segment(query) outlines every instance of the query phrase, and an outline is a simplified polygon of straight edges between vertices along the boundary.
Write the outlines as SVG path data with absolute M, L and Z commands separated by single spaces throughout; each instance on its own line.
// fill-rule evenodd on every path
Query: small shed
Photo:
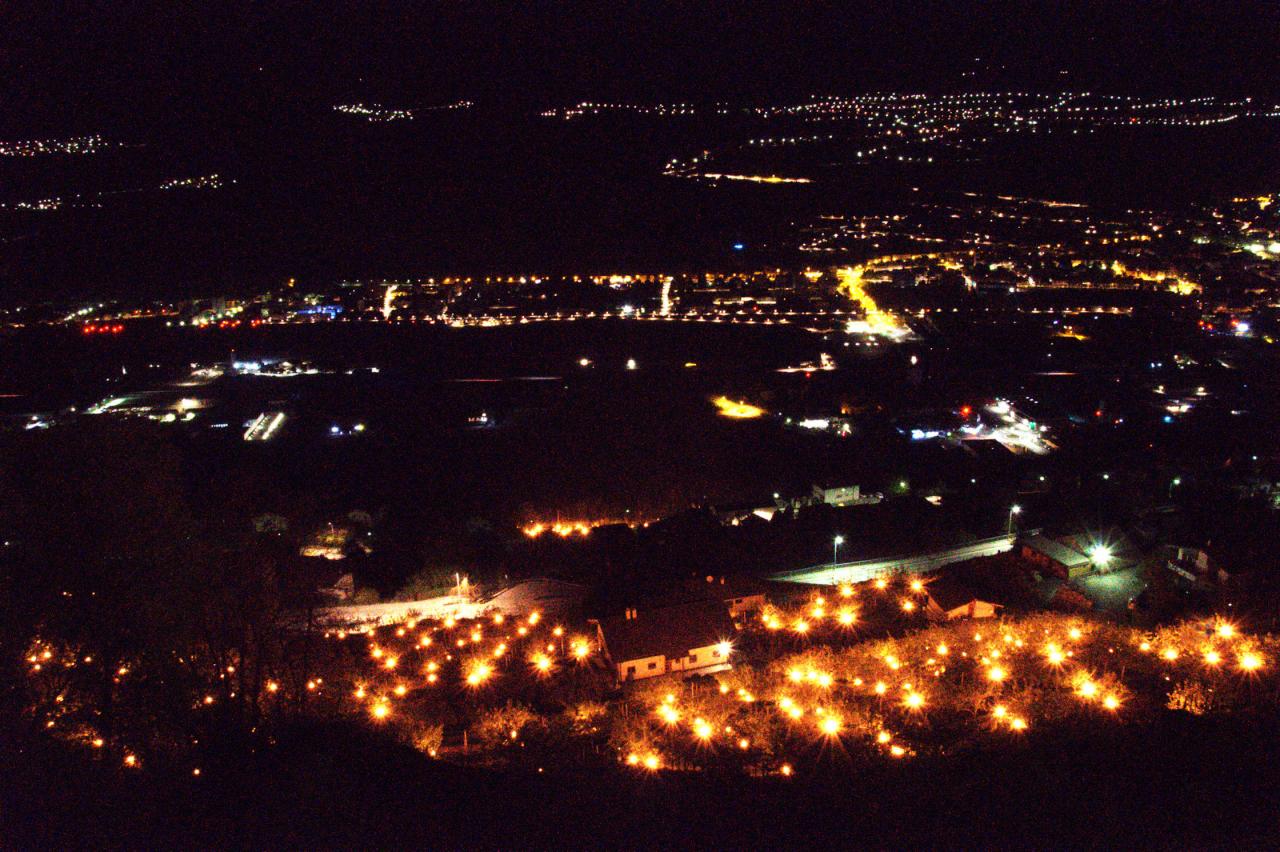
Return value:
M 1069 579 L 1074 579 L 1089 573 L 1094 568 L 1088 555 L 1047 536 L 1037 534 L 1023 540 L 1021 551 L 1023 558 L 1059 576 Z
M 964 618 L 989 618 L 997 615 L 1002 606 L 981 598 L 963 582 L 949 575 L 942 575 L 927 583 L 925 587 L 925 592 L 927 597 L 926 614 L 931 620 L 948 621 Z

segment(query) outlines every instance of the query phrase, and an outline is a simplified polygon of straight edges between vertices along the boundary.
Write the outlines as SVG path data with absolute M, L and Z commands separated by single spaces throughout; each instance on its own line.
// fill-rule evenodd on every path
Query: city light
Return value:
M 761 417 L 766 413 L 764 409 L 747 403 L 732 400 L 725 396 L 720 396 L 711 400 L 722 416 L 735 419 L 752 419 Z

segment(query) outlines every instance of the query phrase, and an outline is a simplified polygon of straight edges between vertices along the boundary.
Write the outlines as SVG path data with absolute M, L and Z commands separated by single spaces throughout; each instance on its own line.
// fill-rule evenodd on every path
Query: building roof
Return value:
M 925 588 L 930 599 L 945 611 L 950 611 L 966 605 L 981 598 L 966 584 L 952 576 L 944 574 L 928 582 Z
M 726 607 L 721 601 L 704 600 L 677 605 L 638 611 L 635 618 L 615 617 L 604 620 L 601 625 L 606 651 L 615 663 L 654 656 L 679 657 L 686 655 L 690 649 L 709 646 L 733 638 L 735 629 Z
M 860 488 L 860 483 L 856 482 L 851 482 L 841 479 L 818 479 L 813 482 L 813 487 L 825 491 Z
M 1089 563 L 1089 557 L 1085 554 L 1070 547 L 1058 541 L 1042 535 L 1034 535 L 1024 540 L 1024 545 L 1061 564 L 1068 567 L 1073 567 Z
M 585 586 L 552 578 L 530 578 L 498 592 L 486 604 L 507 614 L 525 614 L 535 609 L 549 615 L 573 611 L 580 607 L 588 592 Z

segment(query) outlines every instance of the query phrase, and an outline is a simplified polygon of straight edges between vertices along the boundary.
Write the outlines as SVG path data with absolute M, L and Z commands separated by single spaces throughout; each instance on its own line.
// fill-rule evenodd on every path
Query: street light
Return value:
M 1099 543 L 1089 548 L 1088 555 L 1094 566 L 1100 569 L 1104 569 L 1112 560 L 1112 550 L 1109 546 Z
M 838 550 L 845 540 L 842 535 L 836 535 L 833 540 L 833 565 L 838 564 Z
M 1010 508 L 1007 526 L 1007 537 L 1012 537 L 1014 516 L 1020 514 L 1022 510 L 1019 505 L 1014 504 Z

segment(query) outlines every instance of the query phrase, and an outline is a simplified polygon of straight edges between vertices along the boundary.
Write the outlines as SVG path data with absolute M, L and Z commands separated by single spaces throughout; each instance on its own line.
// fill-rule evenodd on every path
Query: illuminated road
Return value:
M 942 550 L 885 559 L 875 559 L 835 564 L 827 563 L 803 569 L 775 574 L 768 578 L 775 581 L 822 585 L 837 585 L 843 583 L 862 583 L 893 572 L 925 573 L 956 562 L 1003 553 L 1012 549 L 1013 539 L 1006 535 L 980 540 Z
M 838 290 L 853 301 L 863 310 L 864 320 L 851 320 L 846 330 L 857 333 L 866 333 L 894 338 L 905 336 L 909 331 L 896 316 L 879 308 L 871 296 L 866 292 L 863 282 L 864 275 L 877 261 L 871 261 L 866 264 L 853 267 L 845 267 L 837 270 Z

